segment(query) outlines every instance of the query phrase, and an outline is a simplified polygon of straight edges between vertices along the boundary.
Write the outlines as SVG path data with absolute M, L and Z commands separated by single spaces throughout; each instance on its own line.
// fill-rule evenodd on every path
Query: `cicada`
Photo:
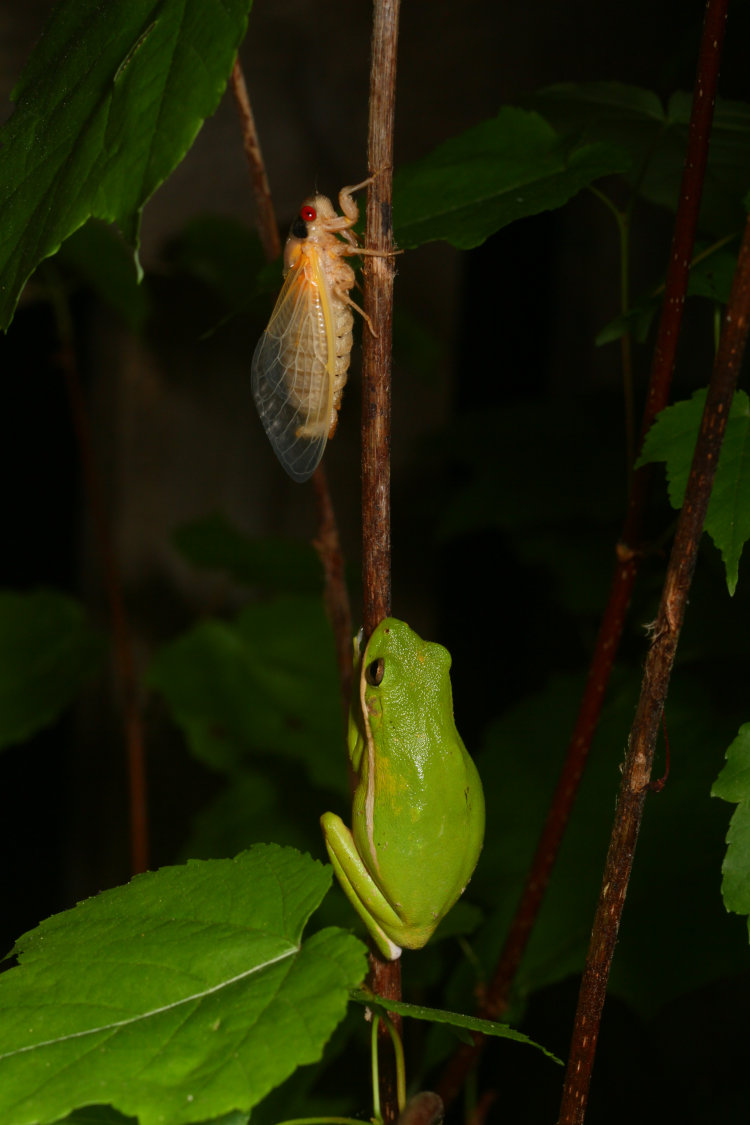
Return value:
M 352 348 L 353 309 L 359 312 L 373 329 L 368 317 L 348 295 L 355 283 L 355 274 L 346 257 L 365 253 L 352 229 L 360 214 L 352 193 L 372 182 L 368 181 L 342 189 L 338 196 L 341 215 L 337 215 L 329 198 L 318 194 L 305 199 L 292 225 L 284 250 L 284 283 L 268 324 L 255 349 L 252 364 L 252 392 L 261 420 L 281 465 L 295 481 L 304 482 L 312 475 L 335 431 Z

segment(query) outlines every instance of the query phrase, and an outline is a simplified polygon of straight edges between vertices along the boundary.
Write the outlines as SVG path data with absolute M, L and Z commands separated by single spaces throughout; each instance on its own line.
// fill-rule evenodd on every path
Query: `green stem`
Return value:
M 373 1014 L 371 1032 L 371 1063 L 373 1098 L 373 1121 L 382 1122 L 382 1117 L 380 1097 L 379 1064 L 378 1038 L 377 1032 L 380 1019 L 379 1014 Z
M 402 1040 L 397 1028 L 392 1020 L 385 1013 L 381 1013 L 379 1018 L 383 1021 L 391 1036 L 396 1064 L 397 1098 L 399 1114 L 403 1111 L 406 1103 L 406 1092 L 405 1061 Z

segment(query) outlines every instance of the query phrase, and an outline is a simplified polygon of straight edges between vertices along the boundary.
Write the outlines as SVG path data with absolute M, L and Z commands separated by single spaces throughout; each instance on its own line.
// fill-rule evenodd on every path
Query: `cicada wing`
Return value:
M 276 455 L 287 473 L 297 482 L 307 481 L 322 458 L 329 432 L 333 393 L 333 359 L 325 292 L 306 272 L 303 264 L 288 274 L 267 327 L 256 346 L 252 363 L 252 392 L 260 418 Z

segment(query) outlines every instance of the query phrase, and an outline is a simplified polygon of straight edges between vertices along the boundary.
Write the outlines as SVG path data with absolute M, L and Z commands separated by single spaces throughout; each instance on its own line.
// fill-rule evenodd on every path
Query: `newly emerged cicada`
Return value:
M 329 199 L 321 194 L 305 199 L 293 223 L 284 250 L 284 283 L 266 328 L 255 349 L 252 364 L 252 393 L 262 422 L 277 457 L 288 474 L 297 482 L 307 481 L 320 461 L 328 439 L 334 435 L 350 360 L 354 308 L 370 321 L 348 294 L 355 283 L 355 274 L 345 257 L 365 253 L 352 229 L 358 218 L 358 207 L 351 194 L 372 181 L 341 189 L 338 197 L 342 215 L 337 215 Z

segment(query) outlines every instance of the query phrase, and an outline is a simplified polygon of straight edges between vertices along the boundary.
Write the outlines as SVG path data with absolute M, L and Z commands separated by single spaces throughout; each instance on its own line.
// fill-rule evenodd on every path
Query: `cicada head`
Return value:
M 304 200 L 297 215 L 291 226 L 284 253 L 284 266 L 285 272 L 292 268 L 298 259 L 305 241 L 315 243 L 329 235 L 329 222 L 336 219 L 336 213 L 329 199 L 322 195 L 314 195 Z

